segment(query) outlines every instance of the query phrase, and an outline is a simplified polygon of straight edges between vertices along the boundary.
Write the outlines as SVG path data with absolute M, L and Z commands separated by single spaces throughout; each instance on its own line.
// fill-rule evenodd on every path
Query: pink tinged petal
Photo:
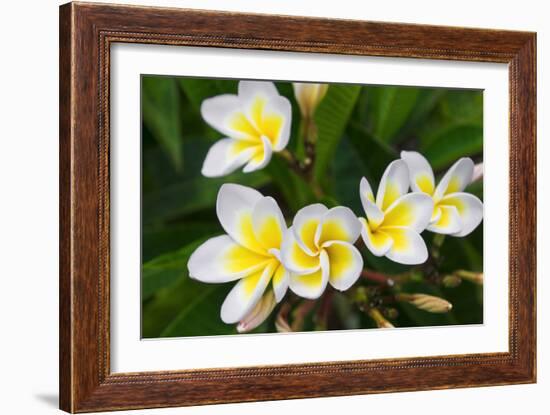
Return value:
M 461 158 L 449 169 L 438 184 L 434 193 L 434 200 L 437 202 L 446 195 L 453 193 L 460 192 L 471 182 L 473 174 L 474 164 L 470 158 Z
M 406 163 L 402 160 L 393 160 L 386 169 L 380 182 L 380 184 L 376 198 L 376 204 L 383 212 L 396 200 L 401 196 L 407 193 L 409 186 L 409 175 Z
M 252 310 L 239 322 L 237 326 L 237 332 L 242 333 L 248 332 L 253 330 L 262 324 L 269 316 L 277 304 L 273 292 L 269 291 L 264 294 L 260 300 Z
M 221 177 L 229 174 L 245 164 L 260 147 L 248 143 L 230 138 L 226 138 L 218 141 L 211 146 L 203 163 L 201 173 L 206 177 Z
M 360 275 L 363 268 L 363 260 L 361 254 L 352 244 L 345 242 L 338 242 L 334 241 L 327 243 L 324 249 L 328 255 L 329 267 L 329 282 L 334 288 L 340 291 L 344 291 L 348 289 L 356 282 Z
M 284 297 L 286 293 L 289 286 L 290 274 L 281 263 L 276 270 L 273 276 L 272 281 L 274 295 L 277 303 L 279 303 Z
M 263 136 L 261 138 L 262 142 L 262 146 L 256 147 L 256 152 L 250 157 L 248 162 L 243 169 L 243 173 L 247 173 L 259 170 L 263 168 L 270 162 L 272 155 L 272 146 L 270 141 L 267 137 Z
M 318 254 L 311 255 L 305 251 L 298 243 L 294 235 L 293 230 L 291 226 L 285 233 L 281 247 L 280 254 L 281 261 L 286 269 L 292 273 L 301 274 L 308 274 L 317 271 L 320 266 L 320 259 Z
M 262 194 L 254 189 L 245 186 L 234 184 L 223 184 L 218 193 L 216 210 L 219 221 L 224 229 L 234 241 L 246 248 L 260 254 L 266 254 L 266 250 L 262 246 L 257 240 L 254 234 L 252 222 L 252 215 L 253 209 L 257 202 L 263 198 Z
M 433 171 L 429 163 L 420 153 L 412 151 L 401 151 L 401 159 L 404 160 L 407 165 L 409 171 L 410 183 L 411 188 L 413 191 L 426 193 L 432 195 L 435 189 L 435 181 Z
M 414 230 L 419 233 L 425 230 L 431 219 L 434 208 L 433 199 L 425 193 L 415 192 L 402 196 L 398 199 L 389 207 L 385 213 L 383 223 L 379 226 L 384 227 L 388 226 L 399 227 L 406 227 Z
M 308 299 L 317 299 L 322 295 L 328 283 L 329 279 L 330 266 L 329 265 L 328 256 L 324 249 L 320 254 L 320 268 L 316 271 L 312 273 L 299 275 L 295 274 L 291 274 L 289 284 L 290 288 L 295 294 Z
M 426 229 L 432 232 L 443 234 L 455 234 L 461 230 L 461 220 L 458 211 L 455 206 L 438 206 L 439 214 L 437 221 L 435 221 Z
M 466 193 L 454 193 L 446 196 L 440 201 L 440 205 L 445 206 L 454 206 L 457 210 L 460 217 L 461 227 L 460 231 L 452 234 L 453 236 L 462 237 L 471 233 L 481 222 L 483 218 L 483 203 L 474 195 Z
M 483 177 L 484 169 L 484 165 L 482 161 L 481 163 L 479 163 L 474 166 L 473 173 L 472 177 L 471 182 L 474 182 L 482 179 Z
M 255 236 L 258 241 L 266 250 L 275 249 L 279 250 L 280 249 L 284 233 L 287 229 L 285 221 L 281 211 L 276 201 L 271 197 L 262 197 L 254 206 L 252 214 L 252 223 Z
M 330 209 L 322 216 L 320 224 L 316 230 L 315 239 L 315 244 L 317 247 L 321 247 L 326 243 L 330 241 L 343 241 L 353 243 L 357 240 L 361 232 L 361 226 L 355 214 L 347 207 L 338 206 Z
M 386 253 L 386 257 L 395 262 L 407 265 L 414 265 L 424 263 L 428 257 L 428 253 L 426 245 L 421 236 L 416 232 L 408 228 L 389 227 L 382 230 L 391 237 L 393 242 L 390 250 Z
M 312 204 L 301 209 L 297 212 L 293 220 L 293 225 L 292 227 L 296 241 L 308 255 L 314 255 L 318 253 L 318 247 L 315 242 L 316 233 L 323 216 L 328 210 L 323 204 Z
M 361 233 L 363 241 L 369 250 L 372 254 L 378 257 L 384 256 L 390 249 L 393 243 L 392 238 L 381 230 L 377 229 L 373 231 L 366 220 L 363 218 L 359 218 L 359 220 L 362 225 L 362 229 Z
M 272 259 L 264 269 L 256 272 L 251 275 L 241 279 L 229 293 L 221 307 L 221 319 L 227 324 L 234 324 L 243 319 L 257 304 L 260 300 L 270 281 L 278 262 Z
M 271 257 L 260 255 L 237 244 L 227 235 L 224 235 L 209 239 L 197 248 L 192 254 L 187 265 L 190 277 L 197 280 L 208 283 L 221 283 L 236 280 L 264 268 Z

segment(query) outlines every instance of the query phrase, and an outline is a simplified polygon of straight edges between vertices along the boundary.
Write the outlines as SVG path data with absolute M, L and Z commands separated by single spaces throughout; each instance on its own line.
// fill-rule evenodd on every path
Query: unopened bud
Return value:
M 397 294 L 397 299 L 401 301 L 405 301 L 409 303 L 422 310 L 427 311 L 433 313 L 444 313 L 449 312 L 452 308 L 452 304 L 446 300 L 442 298 L 430 295 L 424 294 Z
M 248 332 L 254 329 L 263 323 L 267 318 L 273 310 L 276 304 L 275 296 L 272 290 L 269 290 L 260 300 L 257 304 L 238 324 L 236 328 L 239 333 L 243 333 Z
M 467 280 L 479 285 L 483 285 L 484 276 L 483 273 L 479 272 L 474 272 L 462 270 L 457 270 L 454 274 L 459 277 L 463 279 Z
M 328 84 L 306 83 L 293 83 L 294 93 L 302 114 L 303 118 L 312 118 L 317 107 L 324 97 L 328 89 Z
M 462 280 L 460 277 L 450 274 L 452 275 L 447 275 L 443 277 L 442 282 L 443 286 L 447 288 L 453 288 L 457 287 L 461 284 Z

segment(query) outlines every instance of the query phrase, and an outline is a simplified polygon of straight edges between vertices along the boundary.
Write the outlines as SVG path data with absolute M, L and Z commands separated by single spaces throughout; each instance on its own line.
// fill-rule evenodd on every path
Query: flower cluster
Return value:
M 363 257 L 355 245 L 360 235 L 369 251 L 376 256 L 385 256 L 395 262 L 412 265 L 424 263 L 428 256 L 426 244 L 420 234 L 425 230 L 458 236 L 466 236 L 482 221 L 482 202 L 473 195 L 461 192 L 472 179 L 473 165 L 469 159 L 461 159 L 452 166 L 434 190 L 425 183 L 434 183 L 431 169 L 420 170 L 417 166 L 430 167 L 419 153 L 403 152 L 403 159 L 392 162 L 383 174 L 376 196 L 365 177 L 360 182 L 359 195 L 367 218 L 358 218 L 349 208 L 340 206 L 329 209 L 321 204 L 313 204 L 298 210 L 289 228 L 276 201 L 251 188 L 235 184 L 223 184 L 219 190 L 217 202 L 217 216 L 226 234 L 206 240 L 192 255 L 188 263 L 190 277 L 206 283 L 218 283 L 238 281 L 225 300 L 221 309 L 221 319 L 228 324 L 240 322 L 238 329 L 249 330 L 262 321 L 283 298 L 289 288 L 297 295 L 309 299 L 319 298 L 329 284 L 338 291 L 346 291 L 357 281 L 363 269 Z
M 219 189 L 216 208 L 218 218 L 226 234 L 209 239 L 196 249 L 188 261 L 189 276 L 206 284 L 237 281 L 221 306 L 221 318 L 226 324 L 237 324 L 238 331 L 249 331 L 261 324 L 283 298 L 289 289 L 298 296 L 309 299 L 318 299 L 329 285 L 339 291 L 347 291 L 357 281 L 363 270 L 363 257 L 358 248 L 360 236 L 369 251 L 376 256 L 384 256 L 395 262 L 410 265 L 423 264 L 428 258 L 428 250 L 421 233 L 426 231 L 461 237 L 468 235 L 479 225 L 483 216 L 483 203 L 476 197 L 463 191 L 474 177 L 474 164 L 470 158 L 461 158 L 447 172 L 436 186 L 433 170 L 426 159 L 418 152 L 402 151 L 401 158 L 389 164 L 380 181 L 376 194 L 365 177 L 359 183 L 359 196 L 365 215 L 358 218 L 348 207 L 340 206 L 329 208 L 317 202 L 297 211 L 289 227 L 277 202 L 254 189 L 236 184 L 225 184 Z M 202 174 L 209 177 L 224 176 L 243 166 L 243 172 L 255 171 L 268 165 L 273 153 L 283 151 L 289 140 L 291 117 L 290 101 L 278 93 L 272 82 L 240 81 L 237 95 L 222 95 L 207 99 L 202 104 L 201 113 L 206 122 L 226 136 L 210 148 L 203 165 Z M 329 86 L 316 84 L 294 84 L 294 91 L 303 118 L 310 120 Z M 426 296 L 407 298 L 426 307 Z M 449 308 L 438 303 L 438 311 Z

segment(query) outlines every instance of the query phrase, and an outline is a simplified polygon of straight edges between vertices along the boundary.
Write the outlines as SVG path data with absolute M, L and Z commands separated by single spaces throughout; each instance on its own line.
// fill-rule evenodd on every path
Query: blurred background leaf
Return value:
M 142 79 L 142 111 L 143 121 L 169 156 L 174 166 L 178 171 L 182 166 L 182 143 L 180 119 L 179 115 L 180 111 L 180 103 L 179 96 L 175 87 L 176 80 L 166 77 L 150 77 L 144 76 Z

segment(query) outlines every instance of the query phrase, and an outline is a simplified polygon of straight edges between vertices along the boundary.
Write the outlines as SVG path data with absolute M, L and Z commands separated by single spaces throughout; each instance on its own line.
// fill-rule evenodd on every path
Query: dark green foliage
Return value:
M 316 112 L 317 138 L 312 176 L 325 194 L 317 196 L 311 184 L 288 167 L 286 160 L 275 154 L 267 167 L 260 171 L 248 174 L 237 172 L 220 179 L 202 177 L 200 170 L 208 149 L 222 135 L 205 123 L 200 114 L 200 106 L 204 99 L 224 93 L 237 93 L 238 81 L 232 80 L 202 79 L 144 76 L 142 80 L 142 336 L 146 338 L 226 334 L 236 334 L 234 326 L 224 324 L 219 317 L 221 304 L 233 284 L 206 284 L 190 280 L 187 271 L 187 260 L 196 247 L 210 237 L 224 233 L 215 214 L 216 197 L 220 185 L 227 182 L 238 183 L 256 188 L 266 195 L 275 197 L 289 223 L 298 209 L 310 203 L 321 202 L 328 206 L 343 205 L 350 207 L 357 216 L 364 216 L 358 193 L 360 178 L 365 176 L 375 188 L 387 164 L 398 157 L 401 150 L 416 150 L 422 152 L 432 164 L 438 179 L 459 157 L 468 156 L 479 162 L 483 154 L 483 92 L 432 88 L 383 86 L 331 85 Z M 482 323 L 482 287 L 466 281 L 454 288 L 447 288 L 439 283 L 445 275 L 459 269 L 483 271 L 483 227 L 465 238 L 446 237 L 440 250 L 438 262 L 420 265 L 397 287 L 405 292 L 419 292 L 443 297 L 453 304 L 453 310 L 446 314 L 432 314 L 402 302 L 391 305 L 397 313 L 391 321 L 399 327 Z M 375 328 L 373 321 L 353 303 L 345 292 L 332 294 L 332 312 L 326 322 L 318 321 L 320 302 L 305 317 L 303 330 Z M 301 118 L 290 83 L 276 82 L 279 92 L 291 101 L 293 112 L 291 136 L 287 149 L 303 161 L 305 152 L 301 131 Z M 366 267 L 377 272 L 393 275 L 409 272 L 412 268 L 373 256 L 365 249 L 361 249 Z M 277 307 L 271 317 L 253 332 L 273 332 Z M 477 181 L 466 190 L 483 198 L 483 183 Z M 375 284 L 364 280 L 358 283 L 368 287 L 374 300 L 378 295 Z M 423 232 L 428 248 L 433 251 L 433 233 Z

